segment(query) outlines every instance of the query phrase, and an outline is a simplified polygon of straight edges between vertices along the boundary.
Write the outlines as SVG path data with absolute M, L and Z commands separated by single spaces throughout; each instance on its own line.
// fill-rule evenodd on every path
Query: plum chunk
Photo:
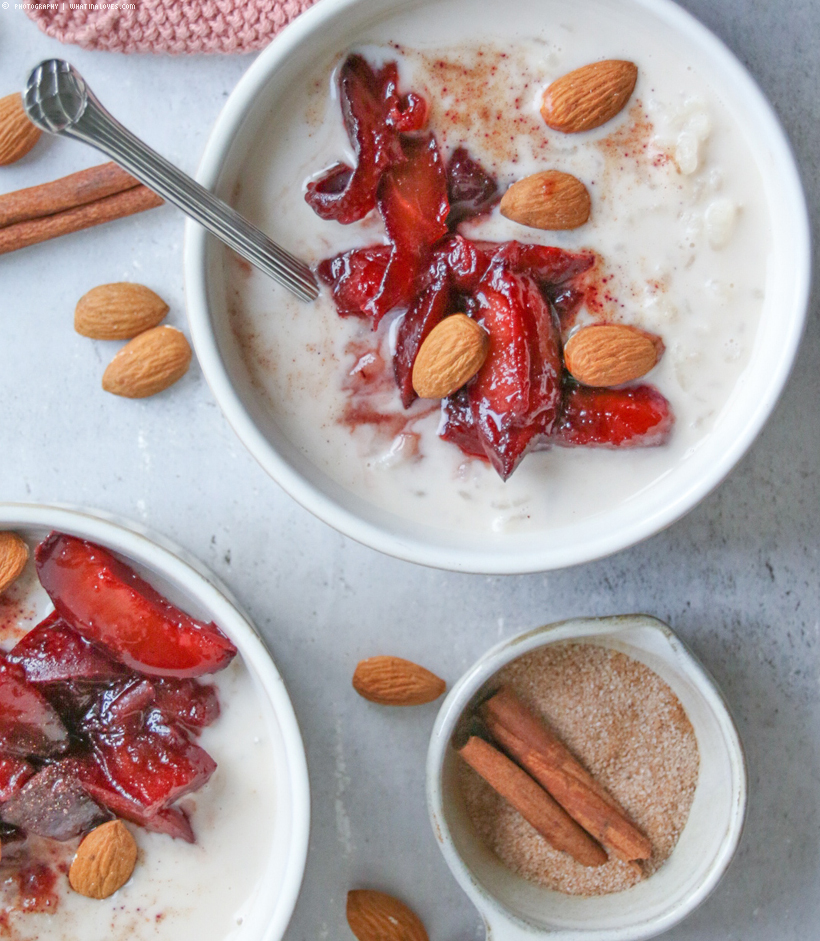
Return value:
M 469 393 L 466 389 L 462 389 L 442 401 L 442 418 L 439 428 L 439 434 L 442 439 L 456 445 L 467 455 L 487 461 L 489 460 L 479 437 Z
M 375 207 L 377 189 L 384 170 L 403 159 L 398 130 L 411 127 L 422 117 L 417 99 L 403 101 L 397 93 L 395 65 L 375 72 L 362 56 L 354 54 L 348 57 L 340 69 L 338 82 L 343 116 L 348 136 L 356 154 L 357 164 L 354 169 L 340 162 L 331 167 L 319 178 L 308 183 L 305 200 L 321 218 L 347 224 L 361 219 Z
M 18 792 L 0 806 L 0 817 L 7 823 L 39 836 L 61 841 L 69 840 L 112 818 L 112 814 L 95 802 L 82 785 L 71 767 L 60 762 L 44 767 L 28 780 Z
M 473 315 L 486 329 L 490 338 L 489 354 L 481 370 L 459 399 L 444 409 L 444 421 L 439 433 L 444 439 L 457 444 L 468 454 L 483 453 L 503 479 L 507 479 L 530 448 L 551 432 L 557 416 L 561 400 L 561 361 L 557 326 L 548 305 L 535 281 L 529 276 L 516 273 L 502 261 L 494 260 L 478 285 L 474 296 Z
M 378 245 L 347 251 L 320 263 L 317 269 L 318 276 L 330 286 L 332 295 L 339 316 L 367 316 L 366 308 L 368 304 L 378 293 L 391 255 L 391 245 Z
M 221 713 L 217 690 L 214 686 L 200 683 L 192 679 L 165 679 L 154 680 L 156 707 L 161 711 L 168 721 L 179 725 L 191 732 L 197 732 L 215 722 Z
M 66 680 L 90 680 L 101 681 L 118 678 L 126 673 L 125 668 L 110 657 L 104 650 L 87 640 L 70 626 L 55 610 L 20 640 L 8 655 L 9 662 L 17 663 L 24 669 L 27 680 L 32 683 L 49 683 Z
M 578 252 L 569 252 L 558 247 L 509 241 L 497 244 L 493 257 L 494 262 L 516 273 L 529 275 L 543 287 L 553 287 L 567 282 L 590 269 L 595 264 L 596 256 L 592 251 Z
M 141 804 L 115 789 L 93 765 L 86 763 L 81 772 L 84 786 L 93 797 L 117 816 L 130 821 L 151 831 L 161 833 L 193 843 L 196 839 L 188 816 L 181 808 L 175 807 L 161 808 L 149 814 Z
M 470 156 L 466 148 L 459 146 L 452 153 L 447 163 L 448 198 L 450 205 L 450 213 L 447 221 L 451 228 L 462 221 L 488 212 L 496 200 L 498 189 L 497 181 L 474 159 Z
M 403 139 L 402 145 L 405 160 L 390 167 L 383 175 L 378 188 L 378 204 L 392 249 L 383 280 L 377 293 L 367 304 L 366 310 L 373 317 L 374 327 L 389 310 L 408 303 L 413 295 L 416 280 L 430 261 L 433 245 L 447 233 L 446 219 L 449 210 L 445 171 L 435 138 L 431 135 Z
M 91 733 L 93 759 L 108 786 L 138 804 L 146 815 L 151 815 L 160 809 L 169 805 L 182 796 L 203 786 L 216 768 L 216 764 L 206 752 L 187 738 L 184 733 L 170 724 L 158 709 L 150 709 L 141 722 L 127 723 Z
M 0 749 L 11 756 L 48 758 L 63 754 L 69 747 L 68 732 L 56 711 L 34 686 L 27 682 L 23 669 L 17 664 L 6 662 L 3 657 L 0 661 Z
M 101 645 L 116 658 L 130 668 L 149 675 L 189 677 L 211 673 L 226 667 L 235 655 L 237 649 L 214 624 L 197 621 L 171 604 L 130 568 L 100 546 L 63 534 L 53 533 L 36 548 L 35 559 L 39 578 L 60 615 L 85 638 Z
M 450 309 L 451 291 L 446 267 L 439 262 L 434 268 L 429 285 L 416 296 L 399 323 L 396 336 L 396 349 L 393 358 L 395 376 L 404 408 L 408 408 L 417 397 L 412 382 L 412 370 L 421 345 L 432 330 L 448 313 L 453 313 Z
M 668 440 L 674 421 L 670 405 L 664 396 L 653 387 L 646 384 L 618 389 L 587 387 L 568 379 L 565 387 L 561 414 L 552 439 L 554 443 L 563 446 L 591 446 L 609 448 L 622 448 L 655 446 L 663 444 Z
M 30 763 L 21 758 L 12 756 L 0 756 L 0 802 L 7 801 L 22 788 L 23 784 L 34 774 L 34 768 Z

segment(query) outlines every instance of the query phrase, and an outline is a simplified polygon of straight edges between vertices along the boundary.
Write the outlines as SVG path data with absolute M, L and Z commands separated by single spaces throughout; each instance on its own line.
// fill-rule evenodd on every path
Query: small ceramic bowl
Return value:
M 766 268 L 766 298 L 749 363 L 720 415 L 720 428 L 639 493 L 594 515 L 554 529 L 512 533 L 462 532 L 408 520 L 370 503 L 340 486 L 318 462 L 312 462 L 278 425 L 254 383 L 231 325 L 232 292 L 224 271 L 225 249 L 194 222 L 186 223 L 184 273 L 191 334 L 202 370 L 225 416 L 253 456 L 296 501 L 339 531 L 373 548 L 410 561 L 453 570 L 492 573 L 520 573 L 565 567 L 608 555 L 653 535 L 684 515 L 722 481 L 748 449 L 774 407 L 790 371 L 802 333 L 808 298 L 811 253 L 807 211 L 794 158 L 775 114 L 748 73 L 727 48 L 699 22 L 669 0 L 586 0 L 592 17 L 600 6 L 634 23 L 675 34 L 692 62 L 701 64 L 735 117 L 759 168 L 772 229 L 772 249 Z M 287 105 L 288 92 L 296 84 L 307 81 L 312 69 L 366 39 L 370 29 L 397 21 L 397 36 L 408 13 L 435 19 L 444 15 L 435 0 L 320 0 L 282 32 L 257 58 L 228 100 L 213 129 L 198 172 L 198 181 L 230 201 L 241 179 L 243 162 L 257 139 Z M 528 24 L 525 34 L 550 36 L 557 12 L 544 0 L 520 0 L 515 21 Z M 480 21 L 484 10 L 498 9 L 493 0 L 468 0 L 470 22 Z
M 216 622 L 237 647 L 256 689 L 265 717 L 275 770 L 274 780 L 264 782 L 276 807 L 273 837 L 264 870 L 258 881 L 265 891 L 257 891 L 242 912 L 241 924 L 229 934 L 238 941 L 279 941 L 285 934 L 302 882 L 308 846 L 310 806 L 308 773 L 302 739 L 291 703 L 279 673 L 254 628 L 229 594 L 203 566 L 166 541 L 140 528 L 78 509 L 37 505 L 0 503 L 0 530 L 15 530 L 33 546 L 53 529 L 95 542 L 115 552 L 147 578 L 160 592 L 194 616 Z
M 555 941 L 636 941 L 655 936 L 679 922 L 710 894 L 728 867 L 740 839 L 746 809 L 747 781 L 744 757 L 738 734 L 723 700 L 712 679 L 667 625 L 649 616 L 635 615 L 567 621 L 543 627 L 504 642 L 486 653 L 452 688 L 439 712 L 432 735 L 427 764 L 427 799 L 433 830 L 447 864 L 484 919 L 488 941 L 534 941 L 543 937 Z M 655 874 L 626 891 L 597 897 L 570 896 L 542 888 L 512 873 L 483 843 L 468 818 L 457 782 L 457 756 L 450 744 L 460 718 L 503 666 L 538 647 L 570 640 L 614 649 L 647 665 L 669 685 L 682 704 L 694 728 L 700 754 L 699 777 L 688 820 L 670 857 Z

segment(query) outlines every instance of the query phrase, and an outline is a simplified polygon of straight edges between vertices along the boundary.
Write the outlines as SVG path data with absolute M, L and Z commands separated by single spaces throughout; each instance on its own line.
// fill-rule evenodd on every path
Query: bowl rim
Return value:
M 560 941 L 642 941 L 669 930 L 698 908 L 715 890 L 734 858 L 745 827 L 749 788 L 748 767 L 742 741 L 728 705 L 716 681 L 684 641 L 663 621 L 648 614 L 632 614 L 570 618 L 531 629 L 500 642 L 489 649 L 453 684 L 439 710 L 430 737 L 426 765 L 426 797 L 429 819 L 439 848 L 452 874 L 488 924 L 488 935 L 503 937 L 506 930 L 491 931 L 498 925 L 509 925 L 512 938 L 550 937 Z M 668 663 L 693 683 L 709 707 L 723 735 L 733 776 L 733 797 L 728 825 L 713 863 L 702 880 L 677 907 L 641 924 L 619 928 L 581 929 L 565 927 L 542 929 L 508 911 L 475 877 L 457 850 L 444 812 L 442 779 L 444 763 L 452 735 L 461 716 L 478 690 L 507 664 L 536 649 L 556 643 L 595 641 L 607 637 L 617 640 L 620 634 L 635 628 L 657 632 L 670 648 Z
M 283 680 L 264 642 L 252 622 L 226 586 L 198 560 L 166 538 L 137 523 L 103 511 L 70 505 L 0 502 L 0 529 L 36 527 L 67 532 L 101 544 L 126 557 L 161 572 L 169 581 L 182 586 L 210 611 L 215 612 L 215 619 L 237 645 L 267 694 L 281 732 L 290 789 L 290 844 L 276 907 L 267 920 L 260 941 L 280 941 L 284 936 L 296 905 L 303 879 L 308 849 L 310 825 L 310 788 L 305 749 L 295 712 Z
M 183 267 L 187 313 L 193 342 L 205 379 L 228 422 L 256 461 L 300 505 L 338 531 L 360 543 L 400 559 L 442 569 L 485 574 L 520 574 L 559 569 L 603 558 L 657 534 L 689 512 L 726 478 L 756 439 L 780 397 L 793 366 L 806 322 L 811 284 L 811 238 L 808 211 L 796 159 L 779 118 L 753 78 L 731 50 L 702 23 L 671 0 L 629 0 L 685 35 L 732 76 L 732 84 L 756 110 L 761 134 L 774 154 L 779 184 L 792 213 L 795 244 L 793 263 L 794 304 L 768 384 L 728 447 L 698 479 L 685 481 L 673 499 L 623 526 L 610 525 L 579 544 L 557 546 L 547 538 L 537 547 L 502 546 L 485 549 L 438 545 L 423 537 L 395 531 L 356 514 L 300 474 L 259 430 L 231 382 L 212 329 L 208 300 L 208 250 L 214 239 L 189 218 L 185 223 Z M 196 177 L 204 187 L 214 190 L 231 147 L 261 88 L 297 48 L 328 21 L 367 0 L 321 0 L 285 28 L 251 65 L 229 97 L 215 123 L 205 147 Z

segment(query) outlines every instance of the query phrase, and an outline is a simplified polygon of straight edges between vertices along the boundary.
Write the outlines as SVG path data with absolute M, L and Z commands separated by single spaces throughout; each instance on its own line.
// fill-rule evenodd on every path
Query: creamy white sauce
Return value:
M 671 440 L 664 447 L 623 451 L 558 448 L 527 456 L 505 484 L 490 467 L 437 438 L 438 410 L 417 402 L 409 414 L 422 416 L 406 430 L 419 438 L 396 437 L 365 425 L 352 430 L 340 420 L 348 398 L 343 390 L 364 346 L 375 342 L 367 321 L 339 318 L 327 293 L 312 305 L 301 304 L 258 272 L 228 261 L 231 323 L 255 385 L 282 431 L 316 466 L 360 498 L 416 522 L 450 530 L 510 532 L 543 530 L 594 516 L 634 497 L 689 456 L 710 433 L 747 364 L 762 308 L 771 243 L 769 220 L 756 160 L 705 67 L 696 67 L 681 39 L 607 3 L 541 2 L 534 32 L 522 39 L 518 18 L 497 5 L 477 19 L 462 0 L 446 0 L 435 7 L 410 10 L 373 27 L 356 47 L 372 61 L 398 60 L 403 89 L 423 92 L 432 105 L 431 126 L 445 155 L 461 143 L 497 177 L 502 189 L 515 180 L 548 167 L 570 172 L 585 182 L 593 198 L 590 223 L 572 232 L 545 233 L 510 222 L 499 215 L 461 229 L 465 235 L 501 241 L 511 239 L 598 251 L 610 276 L 605 316 L 661 334 L 667 350 L 648 378 L 670 401 L 677 420 Z M 342 124 L 332 73 L 347 50 L 341 49 L 298 82 L 277 102 L 276 117 L 259 133 L 240 173 L 237 207 L 273 236 L 313 263 L 346 249 L 385 240 L 377 214 L 349 227 L 319 219 L 303 200 L 305 181 L 339 159 L 354 161 Z M 566 71 L 602 58 L 629 58 L 639 66 L 638 84 L 626 110 L 606 126 L 582 136 L 549 131 L 537 112 L 542 89 Z M 370 401 L 381 411 L 404 414 L 395 388 L 387 382 Z M 383 357 L 390 365 L 390 324 L 384 322 L 377 335 Z M 602 319 L 600 313 L 582 313 L 579 322 Z

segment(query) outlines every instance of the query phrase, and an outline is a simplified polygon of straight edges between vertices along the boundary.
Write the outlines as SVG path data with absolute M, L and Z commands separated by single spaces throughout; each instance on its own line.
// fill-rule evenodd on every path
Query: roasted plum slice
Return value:
M 450 208 L 447 224 L 452 228 L 462 221 L 488 212 L 492 207 L 498 194 L 498 183 L 469 153 L 464 147 L 458 146 L 451 155 L 446 167 Z
M 154 683 L 147 678 L 134 674 L 127 678 L 96 688 L 94 696 L 82 717 L 82 727 L 86 733 L 106 732 L 109 728 L 120 726 L 128 720 L 134 719 L 141 722 L 143 714 L 155 703 L 156 695 Z
M 35 549 L 37 571 L 41 582 L 61 616 L 86 639 L 100 644 L 126 666 L 149 675 L 181 677 L 193 677 L 223 669 L 235 656 L 236 648 L 214 624 L 197 621 L 171 604 L 128 566 L 97 545 L 65 534 L 53 533 Z
M 345 128 L 356 155 L 357 165 L 353 169 L 344 164 L 336 164 L 307 185 L 306 201 L 321 218 L 347 224 L 360 220 L 375 207 L 377 190 L 383 171 L 403 158 L 399 135 L 400 130 L 417 130 L 426 118 L 426 104 L 422 110 L 417 96 L 399 96 L 396 86 L 397 73 L 394 62 L 376 73 L 362 56 L 354 54 L 347 58 L 340 69 L 338 83 Z
M 79 764 L 83 785 L 96 800 L 117 816 L 141 826 L 150 831 L 162 833 L 194 844 L 195 836 L 188 816 L 180 807 L 164 807 L 150 813 L 138 802 L 117 790 L 90 761 Z
M 588 387 L 566 379 L 561 413 L 552 438 L 553 443 L 563 446 L 579 446 L 613 448 L 645 447 L 662 445 L 668 440 L 674 421 L 670 405 L 664 396 L 652 386 L 646 384 L 618 389 Z
M 476 293 L 477 307 L 475 317 L 489 333 L 489 353 L 471 388 L 471 398 L 480 433 L 491 436 L 495 430 L 502 432 L 508 429 L 515 421 L 526 417 L 530 401 L 530 346 L 532 338 L 529 321 L 525 307 L 530 288 L 519 276 L 498 267 L 480 285 Z
M 446 267 L 453 289 L 460 294 L 471 294 L 476 290 L 492 259 L 492 253 L 484 250 L 475 242 L 456 234 L 450 236 L 436 246 L 435 256 L 436 262 L 442 262 Z
M 55 710 L 36 688 L 27 681 L 22 667 L 14 663 L 6 662 L 4 657 L 0 657 L 0 751 L 12 756 L 23 757 L 51 758 L 65 753 L 69 746 L 68 731 Z
M 488 461 L 489 459 L 480 440 L 473 412 L 472 403 L 467 389 L 462 389 L 442 401 L 442 416 L 439 428 L 439 434 L 442 439 L 459 447 L 466 455 Z
M 445 408 L 441 436 L 471 454 L 476 452 L 476 441 L 502 479 L 507 479 L 530 448 L 552 431 L 561 401 L 561 364 L 558 331 L 548 304 L 535 281 L 529 276 L 516 273 L 500 261 L 494 260 L 475 292 L 473 314 L 488 332 L 490 339 L 489 353 L 483 367 L 466 390 L 464 402 Z M 463 414 L 465 401 L 470 404 L 471 422 Z
M 23 668 L 28 681 L 32 683 L 52 683 L 60 681 L 103 681 L 119 678 L 127 672 L 125 667 L 118 663 L 104 650 L 86 639 L 69 625 L 55 610 L 24 636 L 9 653 L 7 659 Z
M 0 803 L 9 800 L 25 783 L 35 772 L 34 766 L 20 757 L 0 755 Z
M 446 221 L 448 210 L 446 176 L 435 138 L 431 134 L 402 139 L 404 161 L 390 167 L 383 175 L 378 190 L 378 205 L 392 249 L 389 261 L 379 290 L 366 306 L 366 310 L 373 318 L 374 328 L 388 311 L 397 306 L 409 303 L 413 296 L 416 281 L 430 261 L 433 246 L 447 233 Z
M 366 316 L 367 304 L 378 294 L 391 254 L 391 245 L 377 245 L 348 251 L 320 263 L 316 271 L 323 282 L 331 286 L 331 293 L 339 316 Z
M 569 252 L 558 247 L 510 241 L 496 244 L 492 257 L 493 262 L 513 272 L 530 276 L 542 286 L 553 286 L 565 283 L 590 269 L 595 263 L 597 256 L 592 252 Z M 486 251 L 491 247 L 489 243 L 477 243 Z
M 196 733 L 215 722 L 220 714 L 220 705 L 217 691 L 214 686 L 200 683 L 192 679 L 182 679 L 160 678 L 153 681 L 156 708 L 160 710 L 168 721 L 181 726 L 190 732 Z
M 449 313 L 452 293 L 446 266 L 441 260 L 432 266 L 429 284 L 416 296 L 408 309 L 399 322 L 396 334 L 396 348 L 393 358 L 395 376 L 404 408 L 409 408 L 417 396 L 412 383 L 412 370 L 420 347 L 433 328 Z
M 103 785 L 136 803 L 145 815 L 150 816 L 186 794 L 203 787 L 217 766 L 215 762 L 202 748 L 190 741 L 184 733 L 169 722 L 159 709 L 152 709 L 136 721 L 126 721 L 119 725 L 91 732 L 93 762 L 102 775 Z
M 69 840 L 112 818 L 112 814 L 94 800 L 81 783 L 72 762 L 68 760 L 45 766 L 27 780 L 14 796 L 0 805 L 0 816 L 5 822 L 35 835 L 60 841 Z

